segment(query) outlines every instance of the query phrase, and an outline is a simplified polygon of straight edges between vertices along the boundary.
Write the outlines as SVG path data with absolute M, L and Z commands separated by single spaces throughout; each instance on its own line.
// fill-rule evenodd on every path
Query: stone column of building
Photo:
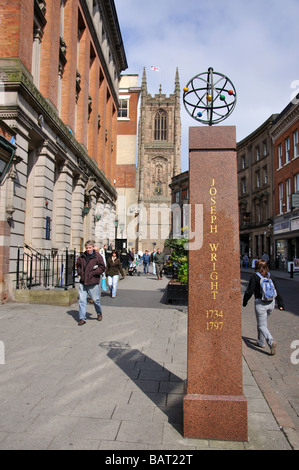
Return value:
M 116 213 L 116 209 L 115 205 L 112 200 L 110 203 L 109 226 L 108 227 L 109 239 L 111 244 L 115 249 L 115 227 Z
M 84 195 L 85 187 L 87 182 L 86 178 L 82 175 L 80 175 L 77 180 L 74 186 L 72 196 L 72 206 L 71 229 L 71 246 L 76 249 L 77 253 L 83 251 L 83 226 L 82 222 L 83 218 L 84 200 Z
M 46 141 L 40 149 L 35 151 L 35 155 L 31 155 L 32 160 L 29 165 L 32 165 L 28 179 L 26 201 L 25 241 L 29 245 L 38 250 L 49 250 L 51 247 L 51 240 L 46 238 L 46 218 L 50 217 L 52 220 L 53 202 L 54 177 L 55 171 L 55 150 L 49 141 Z
M 95 215 L 97 202 L 98 196 L 96 189 L 94 189 L 90 191 L 90 206 L 89 221 L 88 219 L 89 225 L 89 232 L 90 236 L 89 239 L 95 240 Z
M 105 198 L 101 194 L 97 202 L 95 210 L 95 215 L 98 220 L 96 221 L 95 228 L 95 240 L 97 244 L 101 247 L 106 243 L 106 240 L 103 240 L 103 228 L 104 218 Z
M 5 285 L 9 285 L 9 280 L 10 250 L 9 250 L 11 239 L 11 224 L 15 210 L 14 203 L 14 188 L 16 176 L 16 168 L 14 163 L 13 163 L 0 187 L 0 226 L 2 237 L 1 235 L 0 252 L 0 300 L 7 300 L 8 296 L 7 291 L 9 291 L 9 287 L 5 293 Z
M 55 182 L 53 198 L 53 217 L 52 240 L 52 246 L 59 249 L 70 245 L 71 239 L 71 223 L 72 201 L 72 191 L 73 173 L 66 162 L 64 163 L 59 171 L 58 177 Z

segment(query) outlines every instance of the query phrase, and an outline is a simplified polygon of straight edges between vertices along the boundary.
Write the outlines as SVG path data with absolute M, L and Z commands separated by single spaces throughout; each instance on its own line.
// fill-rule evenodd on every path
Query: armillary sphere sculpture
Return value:
M 235 88 L 233 84 L 228 77 L 220 73 L 214 72 L 213 68 L 210 67 L 207 72 L 202 73 L 192 78 L 184 88 L 183 102 L 186 110 L 191 117 L 200 122 L 211 126 L 225 120 L 233 111 L 236 105 L 237 100 L 237 96 Z

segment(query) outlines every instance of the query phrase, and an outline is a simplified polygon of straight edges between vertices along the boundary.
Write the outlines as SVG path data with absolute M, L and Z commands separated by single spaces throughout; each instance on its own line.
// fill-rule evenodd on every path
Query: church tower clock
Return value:
M 178 68 L 176 72 L 174 93 L 169 96 L 162 94 L 162 89 L 160 84 L 159 93 L 152 96 L 148 93 L 146 73 L 145 68 L 143 74 L 141 92 L 139 128 L 137 180 L 136 184 L 138 204 L 138 232 L 137 249 L 143 251 L 147 250 L 151 251 L 154 247 L 163 249 L 165 240 L 171 234 L 171 191 L 169 187 L 172 178 L 181 172 L 181 130 L 180 107 L 180 86 Z

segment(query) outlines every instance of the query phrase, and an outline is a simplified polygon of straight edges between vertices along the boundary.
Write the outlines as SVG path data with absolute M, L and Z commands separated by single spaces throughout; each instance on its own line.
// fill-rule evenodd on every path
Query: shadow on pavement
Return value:
M 121 343 L 117 341 L 100 342 L 99 346 L 107 351 L 107 355 L 139 388 L 168 418 L 168 422 L 180 433 L 183 435 L 183 393 L 181 393 L 183 389 L 183 380 L 137 349 L 131 349 L 129 344 Z M 171 394 L 171 399 L 168 404 L 168 395 Z
M 257 346 L 257 340 L 252 338 L 247 338 L 249 337 L 242 336 L 242 338 L 244 342 L 248 348 L 266 355 L 270 355 L 268 351 L 261 347 Z

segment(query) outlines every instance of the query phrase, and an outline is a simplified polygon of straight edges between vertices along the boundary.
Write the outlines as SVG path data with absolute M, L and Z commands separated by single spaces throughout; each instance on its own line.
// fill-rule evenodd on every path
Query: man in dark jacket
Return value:
M 77 259 L 77 270 L 80 277 L 79 292 L 79 320 L 78 325 L 80 326 L 86 324 L 86 317 L 87 297 L 90 296 L 94 304 L 97 315 L 97 320 L 102 321 L 102 310 L 100 300 L 100 288 L 99 284 L 101 275 L 105 270 L 105 265 L 102 256 L 94 250 L 94 242 L 89 240 L 85 244 L 86 251 Z
M 156 270 L 157 276 L 157 280 L 162 279 L 162 274 L 163 268 L 166 262 L 166 257 L 164 253 L 162 252 L 161 251 L 159 247 L 155 256 Z

